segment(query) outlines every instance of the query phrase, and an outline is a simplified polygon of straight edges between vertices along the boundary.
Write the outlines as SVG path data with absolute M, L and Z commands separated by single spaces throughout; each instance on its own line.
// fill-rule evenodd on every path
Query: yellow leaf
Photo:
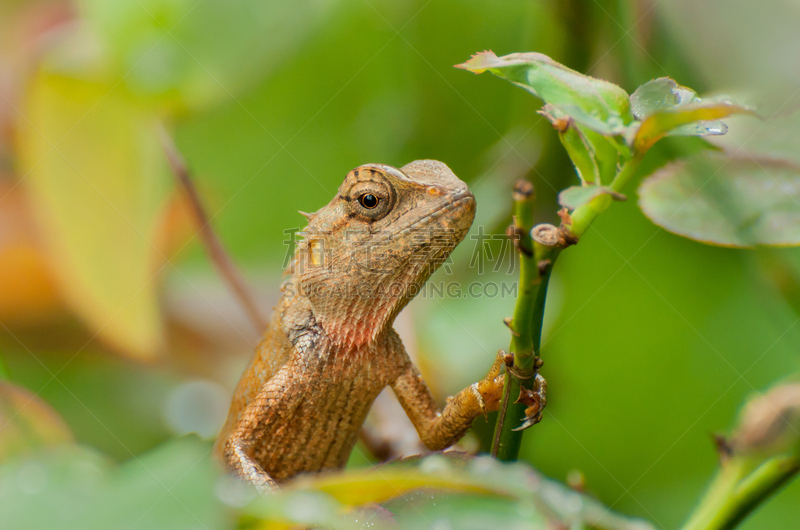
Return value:
M 499 492 L 495 489 L 477 483 L 467 477 L 445 474 L 438 476 L 422 473 L 417 469 L 405 469 L 395 470 L 383 468 L 374 468 L 370 469 L 350 471 L 346 473 L 333 473 L 310 477 L 302 477 L 292 482 L 292 488 L 310 488 L 327 493 L 343 504 L 352 505 L 361 505 L 369 503 L 380 503 L 420 488 L 431 488 L 463 493 L 476 493 L 505 496 L 506 492 Z
M 719 102 L 706 102 L 688 105 L 679 108 L 662 110 L 655 112 L 642 121 L 636 133 L 634 141 L 634 148 L 637 153 L 643 154 L 648 150 L 659 140 L 665 136 L 673 129 L 693 122 L 715 120 L 735 114 L 754 114 L 752 110 L 741 105 L 725 101 Z
M 32 79 L 18 125 L 22 182 L 27 186 L 33 210 L 42 228 L 43 238 L 61 290 L 70 306 L 101 339 L 125 353 L 141 359 L 151 358 L 157 354 L 162 338 L 162 327 L 157 300 L 154 262 L 157 216 L 167 194 L 169 181 L 157 134 L 155 114 L 125 91 L 124 85 L 81 80 L 42 71 Z

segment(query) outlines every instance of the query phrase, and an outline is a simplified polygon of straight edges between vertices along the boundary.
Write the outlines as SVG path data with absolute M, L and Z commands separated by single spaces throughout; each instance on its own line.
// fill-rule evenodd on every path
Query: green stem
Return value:
M 512 331 L 510 351 L 514 353 L 514 372 L 519 378 L 507 371 L 500 413 L 497 419 L 491 453 L 502 461 L 517 460 L 523 432 L 511 430 L 520 425 L 520 420 L 524 417 L 526 406 L 521 403 L 512 403 L 519 395 L 522 387 L 532 389 L 536 370 L 535 365 L 536 355 L 540 348 L 542 326 L 547 289 L 553 262 L 559 251 L 534 243 L 530 236 L 530 231 L 533 225 L 533 196 L 523 200 L 516 200 L 514 208 L 515 216 L 515 224 L 520 236 L 520 247 L 534 250 L 531 256 L 520 253 L 520 268 L 519 293 L 510 327 Z M 548 258 L 550 262 L 546 267 L 542 262 Z
M 610 195 L 600 195 L 589 202 L 575 209 L 571 214 L 572 222 L 571 232 L 575 237 L 579 238 L 584 234 L 595 218 L 603 212 L 609 207 L 613 200 Z M 609 186 L 613 190 L 621 193 L 622 191 L 633 177 L 641 162 L 643 156 L 634 156 L 621 169 Z
M 535 249 L 532 256 L 521 255 L 520 288 L 511 325 L 512 335 L 510 351 L 514 353 L 514 375 L 506 371 L 504 391 L 496 424 L 491 454 L 504 461 L 516 460 L 521 446 L 522 431 L 513 431 L 524 417 L 526 405 L 512 402 L 517 400 L 522 388 L 533 389 L 536 370 L 534 364 L 540 347 L 544 310 L 551 271 L 560 251 L 561 247 L 547 247 L 533 242 L 529 233 L 533 225 L 533 198 L 529 197 L 525 200 L 515 200 L 514 210 L 516 227 L 521 236 L 520 244 Z M 571 234 L 579 238 L 584 234 L 593 220 L 610 205 L 612 198 L 608 195 L 601 195 L 572 212 Z M 609 186 L 616 191 L 621 191 L 634 175 L 641 161 L 641 156 L 636 156 L 625 164 Z M 544 262 L 548 265 L 540 267 Z
M 745 471 L 743 462 L 737 460 L 724 463 L 709 487 L 705 495 L 699 505 L 682 530 L 697 530 L 709 528 L 708 524 L 715 516 L 719 509 L 719 507 L 725 503 L 725 499 L 730 498 L 737 484 L 743 476 Z
M 514 431 L 520 424 L 525 415 L 526 405 L 522 403 L 509 403 L 505 416 L 511 421 L 503 421 L 499 415 L 496 430 L 499 434 L 492 452 L 499 459 L 505 461 L 515 461 L 518 457 L 522 439 L 523 431 Z M 540 346 L 545 303 L 552 266 L 541 277 L 541 282 L 536 290 L 536 295 L 532 305 L 534 310 L 531 322 L 526 331 L 533 339 L 533 343 L 524 356 L 532 365 Z M 506 384 L 504 388 L 504 401 L 517 398 L 520 394 L 522 388 L 533 389 L 535 370 L 532 366 L 525 371 L 515 362 L 515 372 L 524 378 L 522 380 L 506 372 Z M 511 349 L 515 354 L 515 361 L 519 352 L 526 352 L 515 336 L 511 343 Z
M 682 530 L 728 530 L 735 527 L 766 499 L 789 481 L 800 469 L 800 459 L 794 456 L 780 456 L 771 458 L 745 477 L 746 464 L 743 458 L 738 457 L 725 463 L 699 505 Z
M 540 347 L 544 310 L 551 271 L 561 248 L 557 247 L 546 247 L 532 241 L 530 231 L 533 226 L 533 199 L 524 200 L 515 200 L 514 210 L 516 226 L 521 235 L 520 244 L 535 249 L 532 257 L 521 254 L 520 289 L 511 326 L 512 336 L 510 351 L 514 353 L 514 371 L 519 377 L 507 372 L 500 412 L 496 424 L 491 454 L 504 461 L 516 460 L 519 453 L 523 431 L 513 431 L 525 415 L 526 404 L 511 402 L 517 399 L 522 388 L 533 389 L 535 370 L 534 363 Z M 608 195 L 601 195 L 572 213 L 571 233 L 579 238 L 588 228 L 592 221 L 610 205 L 612 198 Z M 635 157 L 626 163 L 609 186 L 619 192 L 631 180 L 641 161 L 641 157 Z M 539 264 L 549 260 L 546 267 L 540 268 Z

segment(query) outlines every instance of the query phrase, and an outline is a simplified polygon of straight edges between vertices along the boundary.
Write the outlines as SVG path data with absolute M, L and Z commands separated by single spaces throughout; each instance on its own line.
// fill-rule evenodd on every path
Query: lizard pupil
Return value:
M 378 204 L 379 200 L 375 195 L 367 193 L 363 195 L 358 199 L 360 203 L 364 208 L 371 209 L 375 208 Z

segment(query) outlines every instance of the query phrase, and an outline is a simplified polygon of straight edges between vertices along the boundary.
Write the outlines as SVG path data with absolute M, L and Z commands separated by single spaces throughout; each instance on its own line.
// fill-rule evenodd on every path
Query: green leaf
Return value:
M 28 390 L 8 382 L 0 381 L 0 462 L 44 447 L 60 445 L 74 441 L 72 433 L 61 417 L 48 404 Z
M 590 184 L 602 182 L 594 147 L 588 140 L 586 136 L 578 127 L 568 126 L 563 132 L 559 130 L 559 137 L 562 144 L 566 150 L 575 167 L 581 182 Z
M 560 141 L 566 150 L 582 183 L 593 183 L 600 182 L 600 172 L 596 158 L 594 146 L 590 143 L 582 130 L 569 118 L 564 116 L 551 106 L 547 105 L 538 112 L 550 121 L 558 132 Z
M 650 81 L 638 87 L 636 91 L 630 95 L 631 109 L 635 117 L 639 120 L 643 120 L 658 111 L 662 110 L 682 107 L 700 101 L 695 92 L 689 88 L 679 85 L 672 79 L 668 77 L 662 77 Z
M 590 129 L 577 126 L 573 120 L 550 105 L 546 105 L 539 112 L 551 122 L 559 134 L 560 141 L 567 151 L 576 169 L 578 175 L 582 183 L 597 184 L 604 182 L 611 182 L 616 174 L 618 161 L 620 154 L 620 144 L 624 145 L 613 137 L 604 136 Z
M 489 50 L 475 55 L 465 63 L 455 66 L 479 74 L 487 70 L 527 90 L 579 124 L 604 135 L 613 136 L 622 134 L 634 119 L 631 111 L 629 98 L 626 92 L 615 84 L 578 73 L 542 54 L 536 53 L 517 53 L 499 57 Z
M 630 159 L 631 153 L 624 141 L 617 137 L 612 137 L 604 136 L 592 130 L 584 128 L 581 132 L 591 146 L 594 153 L 594 157 L 598 166 L 599 174 L 599 178 L 596 183 L 599 184 L 612 182 L 621 164 Z
M 32 208 L 42 228 L 42 235 L 61 290 L 68 303 L 99 337 L 120 350 L 138 358 L 152 358 L 157 355 L 162 338 L 162 326 L 156 293 L 157 279 L 155 236 L 159 213 L 164 205 L 171 185 L 157 132 L 157 118 L 149 108 L 139 103 L 121 86 L 79 80 L 41 71 L 30 82 L 27 99 L 18 125 L 21 168 Z
M 721 135 L 727 133 L 727 126 L 718 119 L 737 113 L 754 113 L 749 108 L 721 98 L 701 99 L 690 89 L 679 85 L 672 79 L 665 77 L 650 81 L 640 86 L 630 97 L 632 112 L 641 123 L 635 131 L 632 143 L 637 153 L 644 154 L 655 143 L 666 135 L 685 136 Z
M 642 120 L 659 111 L 680 108 L 692 104 L 702 103 L 701 99 L 697 97 L 696 92 L 686 87 L 678 85 L 672 78 L 662 77 L 648 82 L 640 86 L 631 96 L 631 106 L 633 114 L 638 120 Z M 728 131 L 725 123 L 719 120 L 709 120 L 701 122 L 686 124 L 673 129 L 667 135 L 672 136 L 692 136 L 723 135 Z
M 615 201 L 624 201 L 628 198 L 608 187 L 599 185 L 589 185 L 585 186 L 575 186 L 567 188 L 559 193 L 558 200 L 560 205 L 569 209 L 573 210 L 589 202 L 596 197 L 603 195 L 610 195 Z
M 765 158 L 732 158 L 704 153 L 685 161 L 669 164 L 646 179 L 639 188 L 639 204 L 645 214 L 656 224 L 674 233 L 705 243 L 730 247 L 777 246 L 800 246 L 800 166 L 784 160 Z

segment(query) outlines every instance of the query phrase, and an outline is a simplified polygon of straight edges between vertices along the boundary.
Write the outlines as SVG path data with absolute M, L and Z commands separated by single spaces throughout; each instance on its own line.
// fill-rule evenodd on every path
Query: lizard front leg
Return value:
M 227 441 L 224 453 L 227 465 L 239 476 L 254 486 L 262 493 L 271 493 L 277 489 L 277 483 L 261 467 L 250 455 L 250 444 L 240 437 L 235 434 Z
M 277 483 L 262 466 L 254 456 L 256 444 L 260 445 L 260 451 L 268 451 L 271 440 L 269 429 L 272 423 L 283 414 L 290 414 L 302 397 L 302 389 L 298 388 L 297 377 L 292 377 L 293 371 L 288 362 L 263 386 L 257 395 L 246 407 L 236 427 L 225 440 L 221 449 L 225 462 L 234 473 L 255 486 L 259 491 L 266 493 L 274 491 L 277 487 Z
M 504 377 L 499 374 L 504 361 L 499 354 L 487 376 L 482 380 L 467 387 L 448 400 L 444 409 L 440 411 L 429 389 L 418 370 L 410 361 L 396 380 L 391 385 L 399 401 L 414 425 L 423 443 L 431 450 L 440 450 L 448 447 L 458 441 L 470 427 L 474 419 L 484 413 L 498 410 L 502 396 Z

